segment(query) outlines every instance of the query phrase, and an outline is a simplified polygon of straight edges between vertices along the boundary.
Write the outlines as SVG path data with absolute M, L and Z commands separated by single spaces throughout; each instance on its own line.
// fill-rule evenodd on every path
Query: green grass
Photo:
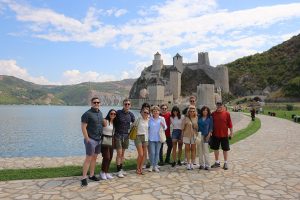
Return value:
M 8 169 L 0 170 L 0 181 L 16 180 L 33 179 L 53 178 L 58 177 L 62 177 L 81 176 L 82 172 L 82 166 L 63 166 L 65 167 L 46 168 L 24 169 Z M 260 128 L 261 124 L 260 120 L 257 117 L 256 120 L 251 122 L 246 128 L 239 131 L 235 133 L 233 138 L 229 141 L 232 144 L 244 139 L 249 136 L 253 134 Z M 125 160 L 125 170 L 132 170 L 136 168 L 136 159 Z M 115 163 L 111 163 L 110 169 L 112 172 L 116 172 L 116 167 Z M 99 172 L 100 168 L 99 163 L 96 168 L 95 172 Z M 99 156 L 98 160 L 101 157 Z
M 276 113 L 276 117 L 277 117 L 290 120 L 293 121 L 292 116 L 293 114 L 296 115 L 300 116 L 300 110 L 295 110 L 289 111 L 281 109 L 264 109 L 264 114 L 267 115 L 268 115 L 268 112 L 272 112 Z
M 233 144 L 239 141 L 244 139 L 253 134 L 259 130 L 261 126 L 261 122 L 259 118 L 256 118 L 255 121 L 251 121 L 248 126 L 244 129 L 240 130 L 235 133 L 234 134 L 234 135 L 230 141 L 230 144 Z M 250 121 L 250 118 L 249 119 Z

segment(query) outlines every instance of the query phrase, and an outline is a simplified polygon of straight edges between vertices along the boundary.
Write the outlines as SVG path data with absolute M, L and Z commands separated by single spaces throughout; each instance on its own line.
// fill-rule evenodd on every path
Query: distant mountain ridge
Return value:
M 27 104 L 50 105 L 88 105 L 91 97 L 96 96 L 100 98 L 103 105 L 117 105 L 126 97 L 128 97 L 129 91 L 135 79 L 127 79 L 119 81 L 101 82 L 88 82 L 72 85 L 64 85 L 60 86 L 54 85 L 40 85 L 25 81 L 21 79 L 12 76 L 0 75 L 0 104 Z
M 269 95 L 269 97 L 274 99 L 284 97 L 300 98 L 300 34 L 262 53 L 259 53 L 241 58 L 225 65 L 228 67 L 229 73 L 230 89 L 231 93 L 237 96 L 243 96 L 257 94 L 262 94 Z

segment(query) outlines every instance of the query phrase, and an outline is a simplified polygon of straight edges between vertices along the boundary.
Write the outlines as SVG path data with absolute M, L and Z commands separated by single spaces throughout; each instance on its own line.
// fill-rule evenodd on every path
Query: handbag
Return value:
M 160 135 L 160 142 L 163 143 L 166 141 L 166 137 L 165 132 L 162 126 L 160 126 L 159 137 Z
M 138 127 L 140 118 L 138 118 L 136 123 L 134 124 L 133 125 L 129 133 L 129 139 L 134 140 L 136 139 L 137 135 Z
M 195 143 L 198 145 L 202 144 L 201 143 L 201 132 L 197 132 L 197 135 L 195 139 Z
M 101 144 L 102 146 L 106 146 L 111 147 L 113 142 L 112 141 L 113 136 L 103 135 L 102 136 L 102 140 Z

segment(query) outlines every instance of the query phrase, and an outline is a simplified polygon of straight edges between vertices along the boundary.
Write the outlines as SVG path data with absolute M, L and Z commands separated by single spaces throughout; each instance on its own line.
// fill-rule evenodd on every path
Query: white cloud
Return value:
M 47 80 L 44 76 L 34 77 L 29 74 L 26 69 L 19 66 L 18 66 L 16 61 L 14 60 L 0 60 L 0 74 L 3 75 L 13 76 L 27 81 L 39 84 L 47 85 L 58 84 L 60 83 L 54 83 Z
M 113 81 L 117 79 L 112 75 L 106 74 L 104 74 L 92 71 L 85 72 L 81 72 L 78 70 L 68 70 L 63 73 L 63 83 L 66 84 L 78 84 L 78 83 L 91 81 L 92 82 L 100 82 Z
M 63 73 L 61 81 L 57 82 L 52 82 L 47 79 L 43 76 L 33 77 L 35 76 L 30 75 L 26 69 L 22 67 L 18 66 L 17 61 L 13 60 L 0 60 L 0 74 L 3 75 L 13 76 L 24 80 L 38 84 L 45 85 L 55 85 L 78 84 L 78 83 L 91 81 L 94 82 L 101 82 L 112 81 L 117 80 L 115 76 L 113 75 L 95 72 L 93 71 L 81 72 L 78 70 L 68 70 Z

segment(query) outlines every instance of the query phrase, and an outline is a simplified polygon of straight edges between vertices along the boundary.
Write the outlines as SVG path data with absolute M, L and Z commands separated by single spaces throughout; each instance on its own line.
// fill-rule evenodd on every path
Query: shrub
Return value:
M 288 111 L 292 111 L 294 107 L 292 104 L 288 104 L 287 103 L 286 108 Z

